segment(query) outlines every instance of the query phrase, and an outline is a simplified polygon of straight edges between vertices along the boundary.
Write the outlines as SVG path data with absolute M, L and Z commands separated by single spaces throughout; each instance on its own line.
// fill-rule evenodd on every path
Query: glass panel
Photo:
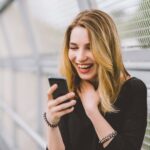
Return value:
M 12 88 L 12 82 L 11 84 L 12 78 L 12 71 L 10 70 L 5 69 L 1 69 L 0 72 L 0 91 L 1 89 L 0 96 L 0 105 L 3 105 L 3 103 L 8 104 L 6 105 L 11 106 L 12 102 L 13 93 Z M 13 142 L 14 137 L 13 132 L 14 122 L 11 120 L 9 115 L 2 109 L 1 112 L 2 114 L 0 120 L 2 121 L 1 124 L 2 129 L 1 132 L 1 136 L 6 140 L 7 138 L 7 142 L 10 144 L 8 145 L 12 145 L 14 141 Z
M 32 26 L 33 31 L 34 29 L 34 34 L 36 38 L 37 43 L 39 52 L 43 54 L 46 53 L 53 53 L 57 54 L 60 49 L 61 49 L 64 30 L 65 28 L 76 14 L 79 12 L 77 1 L 73 0 L 67 0 L 63 1 L 57 0 L 50 0 L 52 1 L 47 0 L 43 1 L 43 0 L 27 0 L 25 1 L 26 5 L 25 5 L 28 11 L 28 12 Z
M 17 146 L 18 146 L 17 150 L 43 150 L 39 148 L 38 149 L 36 143 L 26 134 L 21 130 L 22 129 L 17 128 Z
M 16 81 L 14 87 L 16 90 L 16 107 L 17 111 L 19 114 L 23 119 L 26 122 L 35 130 L 36 128 L 36 122 L 37 104 L 37 80 L 35 75 L 31 73 L 25 72 L 17 72 L 15 75 Z
M 8 50 L 8 46 L 7 48 L 6 41 L 4 39 L 4 34 L 3 34 L 1 26 L 0 27 L 0 44 L 1 42 L 0 47 L 0 58 L 7 57 L 9 55 Z
M 19 9 L 17 1 L 14 1 L 9 7 L 9 8 L 5 10 L 2 14 L 3 23 L 6 29 L 8 37 L 10 41 L 10 45 L 12 49 L 13 55 L 16 56 L 23 56 L 30 55 L 32 52 L 32 50 L 29 44 L 29 38 L 27 36 L 27 32 L 25 27 L 23 23 L 23 19 L 21 15 L 20 9 Z

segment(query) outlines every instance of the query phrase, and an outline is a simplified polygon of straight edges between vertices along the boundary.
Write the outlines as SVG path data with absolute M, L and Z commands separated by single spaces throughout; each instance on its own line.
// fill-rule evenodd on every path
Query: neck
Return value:
M 95 78 L 90 81 L 89 82 L 94 86 L 95 90 L 98 88 L 99 83 L 97 78 Z

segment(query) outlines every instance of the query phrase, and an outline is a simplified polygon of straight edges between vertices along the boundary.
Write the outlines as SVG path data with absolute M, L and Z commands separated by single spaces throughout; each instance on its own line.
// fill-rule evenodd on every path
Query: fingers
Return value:
M 72 100 L 66 103 L 61 104 L 53 108 L 52 111 L 57 112 L 67 109 L 74 106 L 76 104 L 76 100 Z
M 60 96 L 60 97 L 56 99 L 56 105 L 60 104 L 61 103 L 66 101 L 67 100 L 72 99 L 75 95 L 75 93 L 73 92 L 71 92 L 63 96 Z
M 75 100 L 71 100 L 75 95 L 75 93 L 73 92 L 71 92 L 65 95 L 59 97 L 55 99 L 53 99 L 52 95 L 53 93 L 57 88 L 58 87 L 57 84 L 54 85 L 49 88 L 48 94 L 47 92 L 48 100 L 47 107 L 48 121 L 53 122 L 59 122 L 59 121 L 62 116 L 71 112 L 75 109 L 73 108 L 76 103 L 76 101 Z
M 70 107 L 72 108 L 69 108 L 57 113 L 58 116 L 60 116 L 60 118 L 65 115 L 70 113 L 73 112 L 74 108 L 75 107 Z
M 56 99 L 52 101 L 49 101 L 48 106 L 48 108 L 50 108 L 58 105 L 68 100 L 73 98 L 75 95 L 75 93 L 71 92 L 63 96 L 61 96 Z
M 53 122 L 57 123 L 55 122 L 59 122 L 60 118 L 66 114 L 70 113 L 74 110 L 74 106 L 76 103 L 76 101 L 75 100 L 71 100 L 71 101 L 65 103 L 59 104 L 61 105 L 54 106 L 50 108 L 48 108 L 47 112 L 49 115 L 48 114 L 49 118 L 48 120 L 53 123 Z M 48 102 L 50 102 L 50 103 L 55 101 L 57 100 L 52 101 L 54 100 Z
M 52 99 L 52 93 L 57 89 L 58 85 L 56 84 L 52 85 L 49 89 L 47 94 L 48 98 L 48 100 Z

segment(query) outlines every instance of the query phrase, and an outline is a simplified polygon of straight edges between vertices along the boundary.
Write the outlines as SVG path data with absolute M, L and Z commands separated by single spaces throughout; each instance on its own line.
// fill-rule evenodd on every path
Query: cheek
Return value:
M 68 54 L 69 59 L 71 62 L 74 61 L 75 58 L 75 54 L 73 52 L 69 51 Z
M 93 54 L 92 55 L 92 51 L 89 55 L 89 56 L 93 62 L 95 62 L 95 58 Z

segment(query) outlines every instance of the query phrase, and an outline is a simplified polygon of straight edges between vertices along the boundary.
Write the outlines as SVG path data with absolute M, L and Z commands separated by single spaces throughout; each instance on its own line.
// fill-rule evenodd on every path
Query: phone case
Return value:
M 53 97 L 55 99 L 60 96 L 62 96 L 68 93 L 69 91 L 68 90 L 67 83 L 65 78 L 60 78 L 50 77 L 48 78 L 50 86 L 54 85 L 52 84 L 57 84 L 58 86 L 56 90 L 55 92 L 54 90 Z

